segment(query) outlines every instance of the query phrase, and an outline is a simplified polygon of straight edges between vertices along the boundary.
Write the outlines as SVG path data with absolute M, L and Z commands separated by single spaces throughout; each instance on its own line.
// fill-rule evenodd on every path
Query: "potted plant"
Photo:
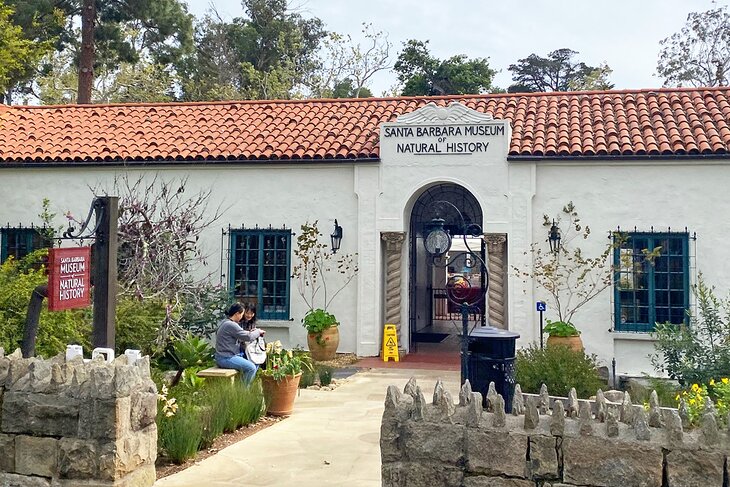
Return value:
M 335 254 L 330 252 L 326 244 L 321 243 L 319 239 L 322 235 L 319 231 L 316 222 L 301 224 L 301 231 L 297 238 L 297 246 L 293 253 L 297 260 L 293 268 L 293 278 L 297 279 L 297 290 L 309 308 L 302 320 L 302 324 L 307 331 L 308 347 L 313 359 L 319 361 L 334 359 L 339 343 L 339 321 L 328 309 L 334 299 L 354 278 L 358 271 L 355 259 L 356 254 Z
M 275 416 L 281 416 L 291 414 L 303 369 L 311 369 L 307 356 L 300 353 L 295 354 L 290 350 L 285 350 L 279 340 L 267 344 L 267 352 L 266 367 L 260 371 L 261 380 L 267 414 Z
M 335 356 L 339 341 L 338 323 L 335 316 L 320 308 L 309 310 L 302 320 L 303 325 L 306 329 L 308 334 L 307 336 L 308 346 L 313 359 L 319 361 L 330 360 Z
M 547 325 L 544 327 L 543 332 L 548 334 L 547 346 L 562 345 L 576 351 L 583 351 L 584 349 L 582 341 L 580 337 L 580 332 L 572 323 L 563 321 L 555 321 L 547 320 Z

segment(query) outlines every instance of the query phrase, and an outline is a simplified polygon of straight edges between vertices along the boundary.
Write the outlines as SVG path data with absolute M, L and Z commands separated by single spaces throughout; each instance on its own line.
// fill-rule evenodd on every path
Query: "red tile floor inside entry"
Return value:
M 445 370 L 456 371 L 460 370 L 460 357 L 459 350 L 460 344 L 458 335 L 452 335 L 439 343 L 418 343 L 414 350 L 410 353 L 404 356 L 399 357 L 399 362 L 394 362 L 392 358 L 387 362 L 383 362 L 382 357 L 368 357 L 360 359 L 354 366 L 360 368 L 391 368 L 412 369 Z

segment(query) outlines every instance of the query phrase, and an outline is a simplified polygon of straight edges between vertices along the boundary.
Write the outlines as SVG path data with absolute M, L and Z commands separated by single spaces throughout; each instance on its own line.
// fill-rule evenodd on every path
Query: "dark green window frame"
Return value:
M 243 303 L 252 303 L 256 305 L 258 319 L 273 320 L 288 320 L 290 316 L 291 230 L 242 229 L 230 231 L 229 288 L 236 299 Z
M 51 247 L 51 243 L 39 232 L 39 228 L 35 227 L 8 227 L 0 227 L 0 262 L 5 262 L 10 256 L 19 259 L 38 249 Z
M 632 232 L 624 235 L 625 239 L 614 251 L 615 284 L 614 289 L 614 330 L 626 332 L 653 332 L 657 323 L 669 322 L 675 324 L 686 323 L 690 292 L 689 275 L 689 233 L 680 233 Z M 653 259 L 647 259 L 646 252 L 653 252 L 657 247 L 661 247 L 660 253 Z

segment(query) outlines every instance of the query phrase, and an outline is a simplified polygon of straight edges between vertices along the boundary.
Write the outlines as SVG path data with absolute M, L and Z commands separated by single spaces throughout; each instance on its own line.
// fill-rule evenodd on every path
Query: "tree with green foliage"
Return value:
M 727 86 L 730 82 L 730 14 L 725 6 L 703 12 L 693 12 L 688 15 L 686 25 L 678 32 L 660 42 L 661 49 L 657 66 L 657 73 L 664 81 L 664 86 Z
M 19 81 L 28 78 L 34 72 L 44 54 L 52 48 L 50 41 L 38 42 L 25 36 L 22 26 L 17 25 L 12 21 L 13 9 L 5 4 L 0 0 L 0 102 L 10 102 L 8 91 Z
M 77 103 L 91 103 L 95 72 L 99 70 L 112 71 L 122 63 L 135 64 L 145 55 L 149 56 L 154 64 L 169 65 L 192 47 L 192 15 L 188 13 L 185 3 L 179 0 L 8 0 L 16 9 L 15 21 L 29 32 L 29 36 L 36 35 L 38 39 L 55 39 L 57 51 L 69 51 L 73 56 L 74 63 L 79 69 Z
M 428 49 L 428 41 L 423 42 L 411 39 L 404 43 L 403 49 L 398 56 L 394 69 L 398 74 L 399 81 L 404 85 L 402 96 L 466 94 L 476 94 L 489 92 L 492 88 L 492 82 L 497 71 L 490 68 L 487 58 L 477 58 L 469 60 L 465 55 L 457 55 L 445 60 L 441 60 L 432 56 Z
M 316 69 L 305 83 L 308 89 L 307 96 L 314 98 L 363 98 L 372 96 L 372 92 L 366 86 L 371 78 L 378 72 L 389 68 L 390 50 L 392 46 L 386 33 L 375 30 L 371 24 L 364 23 L 362 31 L 365 41 L 365 45 L 355 42 L 350 35 L 345 36 L 335 33 L 331 33 L 323 40 L 321 56 L 318 69 Z
M 520 59 L 516 63 L 509 66 L 508 70 L 512 72 L 514 84 L 509 87 L 508 91 L 512 93 L 521 92 L 548 92 L 565 91 L 604 90 L 613 89 L 613 84 L 607 79 L 612 71 L 605 63 L 598 67 L 589 66 L 582 62 L 573 61 L 573 57 L 579 53 L 570 49 L 564 48 L 550 52 L 546 58 L 533 53 L 526 58 Z
M 299 14 L 290 10 L 286 0 L 243 0 L 246 17 L 236 18 L 231 22 L 225 22 L 218 16 L 207 15 L 196 27 L 194 52 L 180 60 L 176 67 L 181 74 L 181 85 L 184 99 L 196 101 L 238 98 L 259 99 L 290 98 L 295 87 L 303 83 L 318 64 L 316 55 L 325 32 L 321 20 L 317 18 L 305 19 Z
M 96 70 L 92 90 L 91 103 L 158 102 L 175 101 L 176 75 L 167 67 L 153 62 L 146 54 L 136 64 L 124 63 L 111 69 L 101 67 Z M 34 95 L 43 104 L 61 104 L 76 103 L 78 92 L 78 69 L 74 63 L 72 53 L 65 51 L 53 53 L 47 57 L 45 62 L 52 67 L 35 79 Z

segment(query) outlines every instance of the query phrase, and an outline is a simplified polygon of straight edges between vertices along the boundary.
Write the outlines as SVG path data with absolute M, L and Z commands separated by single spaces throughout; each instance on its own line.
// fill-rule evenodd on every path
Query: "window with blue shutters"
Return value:
M 39 228 L 35 227 L 4 227 L 0 229 L 0 262 L 5 262 L 9 256 L 19 259 L 38 249 L 50 247 L 51 243 L 39 232 Z
M 689 280 L 689 233 L 643 233 L 628 233 L 614 251 L 615 287 L 615 330 L 630 332 L 652 332 L 657 322 L 679 324 L 687 322 L 687 310 L 689 306 L 690 285 Z M 647 258 L 648 253 L 657 251 L 655 257 Z
M 229 252 L 229 271 L 228 284 L 236 299 L 243 303 L 252 303 L 257 306 L 257 319 L 280 320 L 290 319 L 290 266 L 291 230 L 244 229 L 236 230 L 231 229 L 230 233 Z

